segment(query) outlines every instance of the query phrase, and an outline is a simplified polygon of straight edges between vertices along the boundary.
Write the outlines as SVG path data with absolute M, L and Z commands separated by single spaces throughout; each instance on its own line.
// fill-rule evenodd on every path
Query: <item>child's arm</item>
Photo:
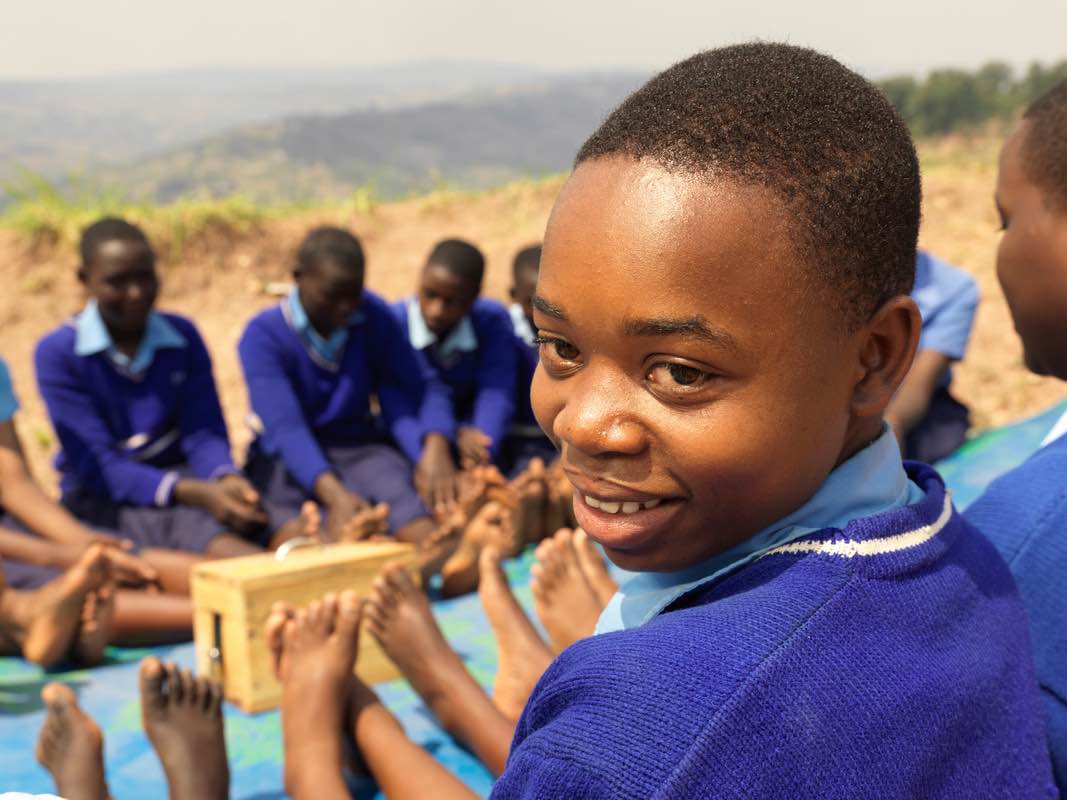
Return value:
M 92 532 L 82 524 L 61 506 L 45 495 L 29 472 L 13 420 L 0 423 L 0 502 L 7 511 L 35 534 L 55 542 L 85 545 L 94 538 Z
M 375 369 L 376 387 L 384 419 L 399 447 L 416 466 L 416 481 L 427 504 L 433 507 L 449 505 L 455 501 L 455 466 L 451 456 L 449 441 L 455 437 L 455 423 L 450 393 L 426 362 L 412 347 L 396 319 L 387 311 L 379 317 L 372 339 L 376 360 Z
M 35 355 L 35 364 L 39 389 L 68 462 L 78 475 L 97 474 L 101 476 L 113 501 L 138 506 L 166 506 L 170 504 L 179 473 L 166 471 L 136 461 L 119 450 L 79 372 L 74 354 L 63 351 L 63 343 L 50 336 L 39 342 Z
M 485 434 L 490 440 L 487 456 L 491 459 L 497 455 L 514 416 L 517 372 L 518 366 L 510 320 L 505 311 L 491 316 L 480 339 L 480 354 L 477 381 L 478 388 L 472 416 L 473 427 Z

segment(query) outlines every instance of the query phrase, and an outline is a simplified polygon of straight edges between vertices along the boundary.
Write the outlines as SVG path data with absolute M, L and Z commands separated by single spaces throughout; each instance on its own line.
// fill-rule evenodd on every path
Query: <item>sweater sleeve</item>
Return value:
M 182 386 L 178 420 L 181 437 L 181 447 L 194 473 L 198 478 L 209 480 L 236 472 L 232 457 L 226 428 L 214 378 L 210 356 L 199 334 L 191 323 L 183 332 L 189 343 L 189 373 Z
M 421 456 L 423 439 L 427 433 L 441 433 L 450 439 L 454 438 L 455 426 L 451 411 L 451 401 L 448 391 L 423 358 L 413 349 L 395 317 L 389 311 L 375 315 L 374 350 L 376 357 L 375 371 L 376 389 L 386 424 L 400 448 L 411 461 L 417 462 Z
M 477 377 L 477 392 L 472 417 L 473 425 L 492 439 L 491 454 L 496 457 L 515 414 L 516 383 L 518 364 L 510 320 L 502 310 L 499 315 L 490 316 L 480 336 L 481 351 Z
M 918 349 L 937 351 L 954 360 L 959 360 L 964 357 L 972 330 L 980 297 L 977 284 L 972 277 L 961 271 L 954 270 L 944 280 L 944 297 L 942 303 L 928 319 L 924 319 Z
M 138 506 L 169 506 L 178 475 L 134 460 L 120 450 L 94 401 L 78 362 L 78 357 L 65 347 L 61 337 L 53 333 L 38 344 L 35 354 L 35 365 L 39 389 L 62 447 L 65 458 L 76 475 L 100 475 L 113 501 Z
M 289 471 L 307 492 L 312 493 L 316 479 L 331 468 L 307 423 L 291 380 L 286 372 L 281 348 L 260 318 L 255 318 L 249 324 L 238 345 L 238 354 L 244 373 L 252 409 L 262 423 L 265 437 L 272 449 L 279 453 Z

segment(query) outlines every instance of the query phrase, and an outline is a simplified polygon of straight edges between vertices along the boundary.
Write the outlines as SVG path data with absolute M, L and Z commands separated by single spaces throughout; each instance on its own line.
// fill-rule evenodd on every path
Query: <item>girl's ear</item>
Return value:
M 880 417 L 909 371 L 916 351 L 921 331 L 921 316 L 913 299 L 905 294 L 887 300 L 855 335 L 860 337 L 858 352 L 859 358 L 858 370 L 860 375 L 853 392 L 852 411 L 857 417 Z
M 76 274 L 79 281 L 83 286 L 87 286 L 88 275 L 84 267 L 80 265 L 76 269 Z
M 292 270 L 291 274 L 294 281 L 299 279 L 301 276 L 301 270 L 299 266 L 295 266 Z

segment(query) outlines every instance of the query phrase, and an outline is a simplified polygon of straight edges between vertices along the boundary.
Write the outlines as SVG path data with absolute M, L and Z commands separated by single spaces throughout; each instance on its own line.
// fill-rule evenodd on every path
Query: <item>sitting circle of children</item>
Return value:
M 388 798 L 469 798 L 471 791 L 420 747 L 353 671 L 361 637 L 378 642 L 445 729 L 497 775 L 493 798 L 924 797 L 1053 797 L 1067 779 L 1067 602 L 1059 588 L 1067 559 L 1066 418 L 1032 459 L 997 482 L 962 516 L 930 463 L 957 449 L 969 428 L 968 410 L 950 394 L 951 364 L 964 356 L 979 296 L 972 278 L 917 247 L 921 193 L 918 161 L 908 130 L 879 89 L 826 55 L 789 45 L 755 42 L 702 52 L 659 74 L 625 100 L 584 144 L 550 216 L 543 243 L 515 256 L 510 308 L 481 295 L 486 259 L 473 243 L 449 238 L 432 248 L 412 296 L 391 304 L 365 288 L 365 252 L 351 232 L 326 226 L 309 232 L 296 255 L 291 293 L 249 321 L 238 346 L 255 434 L 243 469 L 233 462 L 207 349 L 191 320 L 154 309 L 160 285 L 151 244 L 137 226 L 109 217 L 83 231 L 78 276 L 90 298 L 82 311 L 39 341 L 35 357 L 38 384 L 60 444 L 61 502 L 53 503 L 31 479 L 14 429 L 15 394 L 0 362 L 0 647 L 41 664 L 99 664 L 108 644 L 153 644 L 189 637 L 189 570 L 199 562 L 275 549 L 301 536 L 336 543 L 392 537 L 416 545 L 421 576 L 388 564 L 367 596 L 332 592 L 302 608 L 276 602 L 263 632 L 280 685 L 286 791 L 298 800 L 344 798 L 349 748 Z M 1067 83 L 1032 104 L 1001 149 L 996 199 L 1004 224 L 997 269 L 1032 371 L 1067 378 Z M 142 722 L 175 798 L 226 798 L 229 784 L 219 684 L 150 657 L 140 667 Z M 66 685 L 48 684 L 37 754 L 67 800 L 108 798 L 101 732 Z M 488 695 L 441 633 L 418 577 L 447 597 L 477 590 L 498 645 L 498 674 Z M 535 545 L 532 590 L 537 627 L 513 596 L 500 562 Z

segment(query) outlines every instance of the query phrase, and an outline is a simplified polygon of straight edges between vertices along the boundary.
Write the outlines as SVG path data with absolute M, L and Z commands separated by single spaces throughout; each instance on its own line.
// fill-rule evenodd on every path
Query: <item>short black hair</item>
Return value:
M 908 129 L 881 90 L 828 55 L 786 44 L 757 42 L 704 51 L 668 68 L 628 97 L 581 147 L 574 164 L 615 155 L 651 160 L 666 169 L 762 187 L 776 195 L 787 210 L 798 255 L 810 266 L 811 273 L 853 328 L 864 321 L 888 298 L 913 290 L 922 189 L 917 155 Z
M 478 248 L 469 242 L 459 239 L 446 239 L 437 243 L 432 250 L 426 262 L 427 266 L 434 264 L 442 266 L 480 292 L 484 276 L 485 264 L 484 256 Z
M 1022 145 L 1023 169 L 1028 178 L 1045 192 L 1050 204 L 1058 210 L 1067 210 L 1067 79 L 1054 86 L 1030 105 L 1022 116 L 1029 123 Z
M 348 231 L 335 226 L 322 226 L 313 229 L 306 235 L 297 252 L 297 269 L 301 271 L 311 271 L 327 263 L 357 273 L 362 277 L 365 266 L 364 252 L 358 238 Z
M 154 257 L 154 252 L 146 235 L 139 227 L 121 218 L 115 217 L 104 217 L 86 227 L 81 234 L 79 244 L 79 251 L 82 269 L 88 270 L 95 258 L 98 248 L 106 242 L 116 240 L 132 242 L 143 245 Z
M 519 274 L 525 271 L 529 271 L 535 274 L 539 273 L 539 269 L 542 250 L 542 246 L 539 244 L 526 247 L 520 250 L 515 256 L 512 267 L 513 279 L 517 281 Z

